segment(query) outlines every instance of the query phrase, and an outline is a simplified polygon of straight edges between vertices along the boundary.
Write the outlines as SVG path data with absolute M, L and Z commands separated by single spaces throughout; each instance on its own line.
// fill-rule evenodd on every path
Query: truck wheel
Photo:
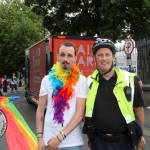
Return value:
M 32 104 L 32 103 L 26 96 L 26 100 L 28 104 Z

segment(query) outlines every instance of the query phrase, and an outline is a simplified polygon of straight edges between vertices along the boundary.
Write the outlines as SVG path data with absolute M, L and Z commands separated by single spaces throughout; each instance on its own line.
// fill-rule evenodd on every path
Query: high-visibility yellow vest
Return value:
M 115 71 L 117 75 L 117 81 L 113 90 L 113 92 L 115 96 L 122 114 L 127 124 L 135 120 L 135 116 L 133 111 L 133 107 L 134 91 L 134 78 L 135 74 L 134 73 L 130 73 L 114 67 Z M 90 75 L 87 79 L 87 83 L 89 88 L 88 90 L 88 94 L 86 102 L 86 112 L 85 116 L 88 117 L 92 117 L 93 110 L 94 108 L 94 104 L 97 93 L 98 87 L 100 83 L 98 80 L 99 80 L 99 76 L 98 75 L 99 71 L 97 70 L 95 70 L 92 75 Z M 130 91 L 132 92 L 131 97 L 131 101 L 128 101 L 125 95 L 124 91 L 124 87 L 129 86 L 129 82 L 132 90 Z

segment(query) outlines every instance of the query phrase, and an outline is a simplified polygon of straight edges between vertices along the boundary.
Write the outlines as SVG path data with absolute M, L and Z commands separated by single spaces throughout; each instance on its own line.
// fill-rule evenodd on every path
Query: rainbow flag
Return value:
M 38 148 L 37 143 L 37 139 L 35 135 L 31 130 L 20 113 L 19 112 L 14 105 L 13 102 L 16 98 L 20 98 L 20 96 L 14 96 L 16 95 L 9 97 L 0 97 L 0 109 L 2 110 L 5 115 L 7 120 L 7 124 L 6 137 L 8 148 L 10 150 L 37 150 Z

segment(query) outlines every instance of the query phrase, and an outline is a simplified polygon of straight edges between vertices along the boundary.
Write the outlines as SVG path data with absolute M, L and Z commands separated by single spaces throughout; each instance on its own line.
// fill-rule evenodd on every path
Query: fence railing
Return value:
M 143 82 L 144 85 L 147 86 L 145 85 L 150 85 L 150 38 L 147 39 L 139 40 L 135 42 L 135 45 L 137 49 L 138 55 L 138 61 L 137 65 L 138 69 L 138 74 L 141 78 Z

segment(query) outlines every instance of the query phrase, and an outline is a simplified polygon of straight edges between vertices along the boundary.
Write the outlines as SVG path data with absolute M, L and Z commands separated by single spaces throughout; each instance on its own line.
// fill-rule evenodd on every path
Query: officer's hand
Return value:
M 146 145 L 145 139 L 142 135 L 141 140 L 137 147 L 137 150 L 142 147 Z
M 88 140 L 88 147 L 91 148 L 91 142 L 92 141 Z

